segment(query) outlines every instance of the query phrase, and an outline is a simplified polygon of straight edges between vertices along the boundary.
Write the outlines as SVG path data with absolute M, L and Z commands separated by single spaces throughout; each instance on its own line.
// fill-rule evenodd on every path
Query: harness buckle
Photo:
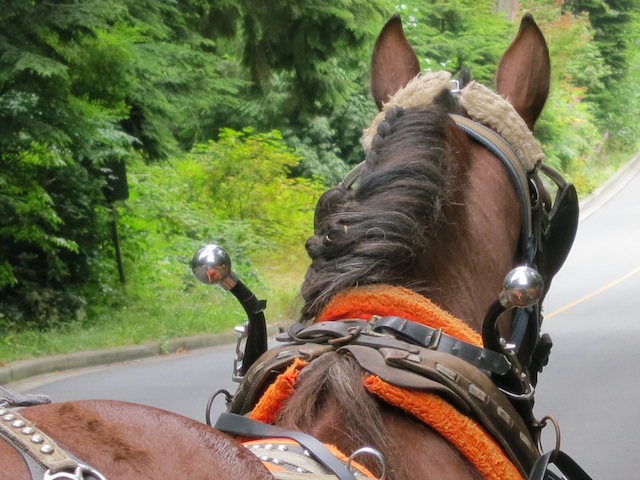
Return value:
M 247 320 L 243 326 L 238 326 L 234 327 L 234 330 L 238 335 L 235 351 L 235 357 L 233 361 L 233 365 L 232 380 L 237 383 L 240 383 L 244 377 L 243 372 L 243 366 L 244 354 L 243 343 L 248 337 L 249 323 Z
M 442 328 L 440 328 L 436 330 L 430 335 L 428 344 L 425 345 L 426 348 L 430 350 L 437 350 L 439 344 L 443 333 Z
M 43 480 L 86 480 L 90 479 L 101 480 L 107 480 L 107 478 L 94 468 L 80 463 L 76 467 L 73 472 L 67 471 L 63 471 L 55 473 L 51 473 L 51 469 L 44 472 Z

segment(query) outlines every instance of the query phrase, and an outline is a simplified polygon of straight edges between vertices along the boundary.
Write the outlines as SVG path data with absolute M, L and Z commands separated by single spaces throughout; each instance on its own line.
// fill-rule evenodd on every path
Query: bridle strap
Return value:
M 537 250 L 533 233 L 531 197 L 529 189 L 529 177 L 519 157 L 509 143 L 500 135 L 493 130 L 473 120 L 458 114 L 449 114 L 457 126 L 473 139 L 488 149 L 500 160 L 507 170 L 517 193 L 521 207 L 521 248 L 522 260 L 528 265 L 532 264 Z
M 45 469 L 55 472 L 76 468 L 77 462 L 68 456 L 64 450 L 58 447 L 56 443 L 48 436 L 16 411 L 17 410 L 6 408 L 0 408 L 0 435 L 19 450 L 27 454 Z
M 107 480 L 104 476 L 95 469 L 81 462 L 74 456 L 58 446 L 56 442 L 19 413 L 16 409 L 0 406 L 0 440 L 4 440 L 15 448 L 22 456 L 34 480 L 40 478 L 53 480 L 57 479 L 78 480 Z

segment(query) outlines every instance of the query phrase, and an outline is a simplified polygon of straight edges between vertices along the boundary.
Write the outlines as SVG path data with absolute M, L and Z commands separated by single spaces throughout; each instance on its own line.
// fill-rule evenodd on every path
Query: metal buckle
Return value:
M 233 367 L 232 380 L 237 383 L 241 382 L 243 378 L 242 369 L 244 357 L 243 342 L 247 339 L 248 335 L 248 326 L 249 322 L 247 320 L 243 326 L 237 326 L 233 329 L 238 335 L 235 352 L 235 357 L 233 363 Z
M 99 472 L 93 468 L 84 464 L 78 463 L 73 472 L 63 471 L 53 474 L 52 474 L 50 469 L 44 472 L 43 480 L 87 480 L 91 478 L 98 480 L 107 480 L 107 478 Z
M 430 350 L 437 350 L 439 344 L 443 333 L 442 328 L 440 328 L 436 330 L 429 336 L 429 339 L 428 344 L 425 345 L 426 348 Z
M 348 469 L 352 471 L 355 470 L 351 465 L 355 457 L 363 454 L 367 454 L 372 455 L 377 459 L 382 471 L 380 477 L 377 478 L 377 480 L 384 480 L 386 476 L 386 463 L 383 455 L 378 450 L 371 447 L 362 447 L 351 454 L 347 460 L 346 465 Z

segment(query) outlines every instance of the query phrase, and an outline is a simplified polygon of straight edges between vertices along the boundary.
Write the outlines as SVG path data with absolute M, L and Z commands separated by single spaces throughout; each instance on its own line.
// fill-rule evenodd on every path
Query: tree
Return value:
M 611 141 L 614 145 L 635 148 L 640 140 L 640 130 L 637 111 L 640 107 L 637 92 L 640 87 L 636 71 L 640 24 L 640 0 L 568 0 L 563 7 L 576 14 L 587 13 L 594 30 L 594 41 L 609 70 L 608 75 L 602 77 L 603 88 L 590 90 L 586 99 L 598 105 L 598 118 L 601 129 L 611 133 Z
M 508 21 L 505 13 L 495 12 L 495 2 L 491 0 L 463 0 L 423 2 L 413 0 L 402 3 L 398 10 L 403 16 L 405 31 L 420 60 L 422 68 L 429 71 L 446 70 L 456 74 L 464 68 L 469 70 L 475 80 L 485 84 L 492 84 L 496 66 L 502 54 L 508 45 L 514 31 L 514 24 Z
M 184 0 L 180 3 L 157 0 L 92 0 L 51 2 L 6 0 L 0 13 L 0 204 L 0 292 L 2 299 L 0 318 L 42 326 L 83 306 L 83 289 L 87 283 L 103 281 L 102 271 L 109 270 L 105 245 L 109 239 L 103 191 L 105 167 L 110 161 L 127 159 L 136 149 L 147 159 L 163 158 L 178 150 L 179 141 L 190 145 L 196 137 L 201 116 L 210 102 L 235 102 L 235 80 L 221 78 L 215 45 L 193 29 L 198 13 L 208 2 Z M 196 26 L 203 31 L 209 28 L 205 22 Z

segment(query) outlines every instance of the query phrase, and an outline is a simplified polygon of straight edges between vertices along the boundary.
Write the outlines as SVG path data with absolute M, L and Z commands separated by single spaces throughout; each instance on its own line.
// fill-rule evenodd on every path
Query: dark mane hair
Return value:
M 323 194 L 316 212 L 316 234 L 308 239 L 306 248 L 312 262 L 302 287 L 303 306 L 301 320 L 311 320 L 337 292 L 351 286 L 384 283 L 407 285 L 415 258 L 429 247 L 429 238 L 433 236 L 442 218 L 442 208 L 449 202 L 452 192 L 450 148 L 447 136 L 447 126 L 452 124 L 448 115 L 454 104 L 453 96 L 444 91 L 428 109 L 397 107 L 389 110 L 377 130 L 360 179 L 354 188 L 336 187 Z

